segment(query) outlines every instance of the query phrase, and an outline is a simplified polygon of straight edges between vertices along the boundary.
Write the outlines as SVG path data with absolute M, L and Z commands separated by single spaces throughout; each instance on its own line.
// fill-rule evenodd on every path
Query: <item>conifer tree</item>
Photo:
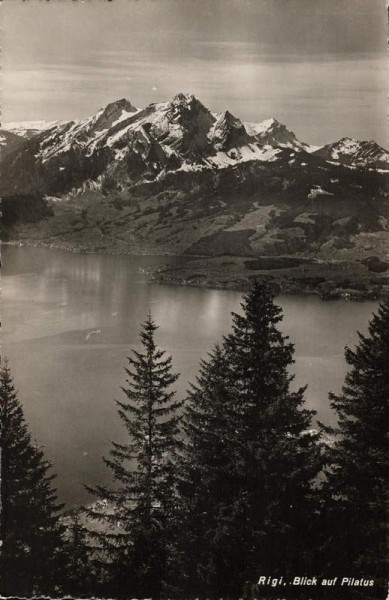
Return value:
M 56 493 L 52 486 L 52 482 L 55 476 L 49 473 L 51 465 L 44 457 L 43 451 L 32 441 L 26 425 L 21 404 L 17 398 L 9 368 L 6 363 L 0 370 L 1 478 L 1 497 L 0 538 L 2 542 L 0 550 L 0 591 L 3 596 L 12 595 L 30 596 L 34 594 L 57 592 L 61 579 L 61 568 L 62 528 L 59 521 L 59 512 L 63 506 L 56 503 Z
M 235 421 L 233 398 L 228 383 L 228 371 L 225 357 L 222 349 L 218 343 L 207 361 L 202 359 L 196 385 L 191 385 L 184 413 L 184 429 L 186 436 L 185 451 L 182 456 L 182 469 L 184 476 L 181 485 L 181 491 L 186 501 L 183 515 L 185 524 L 183 553 L 184 557 L 181 574 L 181 584 L 186 593 L 190 593 L 201 597 L 215 587 L 222 598 L 225 592 L 231 592 L 231 581 L 237 580 L 233 573 L 239 572 L 240 561 L 234 550 L 234 545 L 229 538 L 234 532 L 228 532 L 227 521 L 225 525 L 225 544 L 221 544 L 216 534 L 220 530 L 223 510 L 234 495 L 236 483 L 234 475 L 234 427 Z M 221 562 L 224 560 L 227 570 L 225 574 Z M 226 561 L 226 552 L 230 553 L 230 560 Z M 221 552 L 217 553 L 220 545 Z
M 184 466 L 188 504 L 188 521 L 194 536 L 196 519 L 200 520 L 202 538 L 196 542 L 203 554 L 199 569 L 194 573 L 189 570 L 188 579 L 198 579 L 203 587 L 200 592 L 212 596 L 240 597 L 244 587 L 256 581 L 260 572 L 283 575 L 308 572 L 310 565 L 308 543 L 315 504 L 314 482 L 321 465 L 318 434 L 310 430 L 314 412 L 304 408 L 304 387 L 292 392 L 290 386 L 293 376 L 288 372 L 293 360 L 293 347 L 276 327 L 282 318 L 281 309 L 273 303 L 273 295 L 268 287 L 257 282 L 243 299 L 242 314 L 233 314 L 232 331 L 202 368 L 195 388 L 190 392 L 184 422 L 188 437 Z
M 339 419 L 337 428 L 323 427 L 336 441 L 328 446 L 328 460 L 327 479 L 324 487 L 325 509 L 323 528 L 326 548 L 324 565 L 327 571 L 335 574 L 348 572 L 350 577 L 373 579 L 375 583 L 372 589 L 366 588 L 361 598 L 384 598 L 388 572 L 386 559 L 388 535 L 387 525 L 388 505 L 388 493 L 387 489 L 389 458 L 388 451 L 387 425 L 389 421 L 389 301 L 381 304 L 369 324 L 368 335 L 359 334 L 359 343 L 354 351 L 346 346 L 345 359 L 350 368 L 340 395 L 330 393 L 330 402 Z
M 154 338 L 157 327 L 150 314 L 141 329 L 142 352 L 134 351 L 128 359 L 126 387 L 122 388 L 127 399 L 117 402 L 119 416 L 127 431 L 127 440 L 123 443 L 113 442 L 108 458 L 103 459 L 113 475 L 112 488 L 100 486 L 90 489 L 100 501 L 89 512 L 89 517 L 106 524 L 105 532 L 95 534 L 101 549 L 101 559 L 108 570 L 108 592 L 117 597 L 131 595 L 158 598 L 167 585 L 170 578 L 170 569 L 174 568 L 173 550 L 178 524 L 178 506 L 176 460 L 180 445 L 178 410 L 182 404 L 174 400 L 175 393 L 169 389 L 179 376 L 172 373 L 172 359 L 156 346 Z
M 98 588 L 96 584 L 97 575 L 95 571 L 92 556 L 92 550 L 88 541 L 88 536 L 87 529 L 82 522 L 82 510 L 78 509 L 73 509 L 67 516 L 66 520 L 65 541 L 63 552 L 64 565 L 66 568 L 66 575 L 63 588 L 66 593 L 79 597 L 84 597 L 92 593 L 96 593 Z

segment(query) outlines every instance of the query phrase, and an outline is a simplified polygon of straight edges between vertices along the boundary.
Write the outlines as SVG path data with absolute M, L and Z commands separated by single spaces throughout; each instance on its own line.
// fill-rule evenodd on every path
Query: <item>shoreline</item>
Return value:
M 262 257 L 226 255 L 216 256 L 177 254 L 167 252 L 135 251 L 112 247 L 94 248 L 86 246 L 67 244 L 60 244 L 50 241 L 25 239 L 2 241 L 1 245 L 15 247 L 31 247 L 58 250 L 78 254 L 117 256 L 140 256 L 176 258 L 178 262 L 139 268 L 147 277 L 149 283 L 172 286 L 201 288 L 230 291 L 245 292 L 249 289 L 253 279 L 263 279 L 274 289 L 276 295 L 309 295 L 316 296 L 325 301 L 343 300 L 352 301 L 372 301 L 389 298 L 389 286 L 386 277 L 378 274 L 361 273 L 361 263 L 348 261 L 338 261 L 328 262 L 306 257 L 280 256 Z M 276 263 L 276 267 L 256 268 L 261 266 L 261 261 Z M 350 276 L 354 281 L 349 282 L 345 275 Z M 286 266 L 291 262 L 297 263 L 291 267 Z M 373 284 L 370 279 L 375 279 Z

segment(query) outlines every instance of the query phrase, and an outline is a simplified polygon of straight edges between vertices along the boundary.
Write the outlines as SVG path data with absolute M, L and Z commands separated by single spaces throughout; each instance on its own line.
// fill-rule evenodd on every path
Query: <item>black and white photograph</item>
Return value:
M 388 600 L 389 255 L 388 8 L 387 0 L 4 0 L 0 2 L 1 52 L 0 196 L 1 202 L 0 523 L 0 597 L 4 599 L 137 600 Z

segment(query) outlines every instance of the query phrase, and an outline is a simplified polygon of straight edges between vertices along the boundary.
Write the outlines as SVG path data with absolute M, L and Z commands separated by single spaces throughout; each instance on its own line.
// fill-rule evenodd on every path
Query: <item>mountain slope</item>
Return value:
M 21 136 L 6 130 L 0 129 L 0 159 L 4 158 L 8 154 L 16 149 L 25 142 L 25 138 Z
M 152 181 L 139 181 L 119 189 L 114 186 L 110 189 L 88 189 L 51 204 L 55 216 L 41 223 L 39 228 L 19 230 L 22 237 L 59 242 L 92 251 L 104 248 L 133 252 L 213 255 L 226 253 L 256 256 L 281 254 L 311 256 L 323 259 L 342 257 L 368 257 L 375 254 L 384 258 L 387 252 L 389 207 L 385 194 L 387 180 L 384 174 L 365 171 L 354 171 L 342 166 L 332 165 L 315 156 L 302 154 L 291 158 L 283 153 L 275 162 L 248 161 L 221 169 L 206 169 L 191 171 L 172 171 Z

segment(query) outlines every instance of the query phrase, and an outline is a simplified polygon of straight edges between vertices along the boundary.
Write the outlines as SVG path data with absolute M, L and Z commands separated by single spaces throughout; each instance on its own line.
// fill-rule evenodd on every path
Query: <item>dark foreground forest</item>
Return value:
M 172 359 L 156 344 L 157 328 L 150 313 L 141 328 L 142 351 L 132 351 L 126 366 L 127 382 L 116 408 L 127 434 L 125 443 L 112 442 L 104 461 L 111 474 L 111 486 L 87 486 L 92 498 L 88 506 L 69 511 L 58 502 L 51 463 L 30 433 L 6 361 L 0 371 L 1 474 L 0 559 L 0 592 L 2 596 L 59 596 L 115 598 L 227 599 L 326 598 L 384 599 L 386 595 L 387 492 L 386 485 L 388 465 L 387 438 L 389 387 L 389 302 L 382 303 L 370 322 L 368 335 L 360 335 L 357 347 L 344 350 L 349 369 L 340 395 L 329 394 L 329 401 L 338 418 L 336 429 L 315 422 L 315 413 L 305 407 L 304 389 L 291 386 L 294 346 L 278 329 L 282 314 L 269 288 L 257 281 L 243 298 L 241 314 L 232 314 L 232 329 L 200 364 L 198 376 L 182 400 L 173 392 L 177 376 Z

